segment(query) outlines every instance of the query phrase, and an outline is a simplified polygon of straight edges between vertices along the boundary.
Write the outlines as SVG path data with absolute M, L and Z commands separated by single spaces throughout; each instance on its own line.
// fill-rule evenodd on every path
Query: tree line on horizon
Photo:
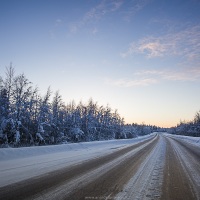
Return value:
M 184 121 L 180 121 L 180 122 L 176 127 L 172 127 L 167 130 L 168 133 L 179 135 L 192 136 L 196 137 L 200 137 L 200 111 L 197 111 L 193 119 L 192 120 L 188 122 Z
M 24 74 L 16 75 L 12 64 L 6 68 L 5 78 L 0 76 L 0 147 L 12 147 L 38 145 L 45 145 L 66 143 L 70 142 L 93 141 L 98 140 L 121 139 L 137 137 L 137 136 L 149 134 L 152 132 L 157 131 L 159 127 L 142 124 L 125 124 L 124 119 L 119 114 L 116 109 L 114 112 L 109 106 L 100 106 L 91 99 L 85 104 L 81 102 L 77 104 L 73 101 L 65 105 L 58 90 L 55 92 L 53 98 L 51 90 L 49 86 L 45 95 L 41 96 L 37 87 L 33 87 L 32 83 L 28 80 Z

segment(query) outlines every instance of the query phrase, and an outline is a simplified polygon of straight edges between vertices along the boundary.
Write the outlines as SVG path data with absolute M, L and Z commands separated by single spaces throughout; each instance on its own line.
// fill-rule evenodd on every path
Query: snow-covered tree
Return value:
M 81 102 L 77 104 L 73 101 L 69 103 L 65 106 L 61 96 L 57 90 L 54 95 L 51 101 L 51 92 L 50 86 L 43 98 L 39 93 L 39 89 L 37 87 L 33 88 L 32 83 L 28 80 L 24 74 L 22 74 L 15 76 L 12 64 L 6 69 L 5 78 L 0 77 L 0 146 L 16 146 L 37 145 L 54 144 L 66 142 L 74 142 L 87 141 L 115 139 L 136 137 L 138 135 L 148 134 L 154 129 L 150 126 L 133 124 L 131 125 L 125 125 L 124 120 L 115 109 L 114 111 L 108 106 L 99 106 L 92 98 L 85 104 Z M 195 128 L 190 128 L 190 131 L 194 131 L 199 132 L 197 127 L 195 124 Z M 197 124 L 199 114 L 195 119 Z
M 200 111 L 198 112 L 196 112 L 194 119 L 194 123 L 196 124 L 200 124 Z
M 50 87 L 48 87 L 47 91 L 44 97 L 40 97 L 38 101 L 38 105 L 37 120 L 37 131 L 35 137 L 38 145 L 39 144 L 45 144 L 46 141 L 48 144 L 51 139 L 50 136 L 51 126 L 52 114 L 51 109 L 51 105 L 50 101 L 51 93 L 52 93 Z
M 58 91 L 57 90 L 53 99 L 52 106 L 52 112 L 51 129 L 51 134 L 52 142 L 57 143 L 57 141 L 60 141 L 63 134 L 60 134 L 63 132 L 64 126 L 64 119 L 65 115 L 64 108 L 64 103 L 62 102 L 62 98 Z

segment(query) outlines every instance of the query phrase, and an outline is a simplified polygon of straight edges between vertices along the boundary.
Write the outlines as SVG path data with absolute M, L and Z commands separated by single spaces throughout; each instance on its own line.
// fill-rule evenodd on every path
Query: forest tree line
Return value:
M 169 128 L 167 132 L 171 133 L 172 134 L 182 135 L 189 136 L 200 137 L 200 111 L 196 112 L 196 113 L 193 119 L 194 120 L 192 120 L 188 122 L 182 121 L 175 127 L 173 127 Z
M 16 75 L 14 69 L 11 64 L 10 66 L 6 68 L 5 77 L 0 76 L 0 147 L 12 147 L 38 145 L 55 144 L 70 142 L 90 141 L 128 138 L 132 138 L 141 135 L 148 134 L 158 129 L 155 126 L 134 124 L 130 125 L 125 125 L 124 119 L 119 114 L 116 109 L 114 112 L 109 106 L 100 106 L 91 99 L 85 104 L 81 102 L 77 104 L 73 101 L 65 105 L 58 90 L 52 96 L 52 92 L 49 87 L 45 95 L 41 96 L 37 87 L 33 87 L 32 83 L 28 80 L 24 74 Z

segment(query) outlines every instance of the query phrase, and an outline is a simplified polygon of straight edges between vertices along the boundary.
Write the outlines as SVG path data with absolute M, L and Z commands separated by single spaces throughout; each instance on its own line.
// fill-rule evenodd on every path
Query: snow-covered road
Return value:
M 152 134 L 144 137 L 127 140 L 119 140 L 61 145 L 56 146 L 13 149 L 0 149 L 0 199 L 77 199 L 115 199 L 119 200 L 128 199 L 191 199 L 200 199 L 200 147 L 199 138 L 180 137 L 161 133 L 163 134 Z
M 76 165 L 85 161 L 106 155 L 129 146 L 146 140 L 153 137 L 154 134 L 149 135 L 132 139 L 100 141 L 79 143 L 63 144 L 64 145 L 48 146 L 27 147 L 21 148 L 5 148 L 0 149 L 0 187 L 17 182 L 53 171 L 60 169 L 64 167 Z

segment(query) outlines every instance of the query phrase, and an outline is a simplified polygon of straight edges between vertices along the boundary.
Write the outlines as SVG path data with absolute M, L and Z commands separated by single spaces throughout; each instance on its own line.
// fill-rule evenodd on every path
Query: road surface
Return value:
M 46 199 L 50 200 L 53 199 L 59 200 L 64 199 L 70 200 L 89 199 L 110 199 L 125 200 L 123 199 L 138 200 L 145 199 L 150 200 L 154 199 L 171 200 L 185 200 L 200 199 L 200 147 L 185 142 L 178 138 L 165 134 L 156 134 L 155 136 L 142 142 L 117 149 L 111 153 L 98 157 L 94 157 L 88 160 L 50 172 L 15 183 L 0 187 L 0 199 L 14 199 L 18 200 L 27 199 L 41 200 Z

